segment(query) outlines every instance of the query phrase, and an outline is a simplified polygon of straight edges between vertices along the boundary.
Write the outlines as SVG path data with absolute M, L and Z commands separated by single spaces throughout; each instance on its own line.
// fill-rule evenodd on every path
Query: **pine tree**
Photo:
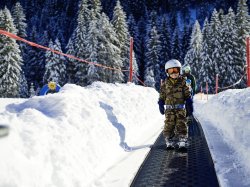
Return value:
M 211 48 L 213 49 L 212 51 L 211 58 L 214 63 L 214 68 L 212 72 L 211 73 L 213 77 L 214 75 L 214 84 L 215 82 L 215 78 L 217 74 L 219 75 L 220 71 L 219 73 L 220 66 L 223 66 L 223 62 L 224 64 L 222 57 L 223 52 L 222 43 L 222 31 L 221 33 L 222 26 L 221 28 L 222 23 L 219 16 L 219 13 L 218 13 L 215 8 L 212 14 L 210 25 L 211 29 Z M 221 78 L 220 75 L 219 78 Z
M 14 7 L 13 7 L 11 12 L 13 19 L 13 21 L 17 30 L 17 35 L 23 38 L 26 38 L 27 36 L 26 28 L 27 28 L 26 18 L 24 12 L 23 8 L 19 2 L 17 2 Z M 25 64 L 25 54 L 28 53 L 27 49 L 27 45 L 25 43 L 17 41 L 20 47 L 22 58 L 24 61 Z M 22 68 L 22 73 L 24 73 L 23 71 L 25 71 L 25 65 L 23 64 Z M 24 83 L 26 80 L 27 79 L 23 76 L 21 76 L 25 79 Z M 25 95 L 27 94 L 23 94 Z M 24 97 L 26 96 L 22 96 Z
M 139 82 L 138 78 L 139 76 L 139 70 L 137 61 L 135 56 L 135 52 L 133 50 L 132 57 L 132 62 L 133 66 L 132 67 L 133 71 L 132 80 L 133 83 L 138 84 Z
M 36 94 L 33 83 L 31 83 L 30 88 L 30 97 L 32 97 L 36 95 Z
M 171 47 L 170 36 L 169 29 L 166 18 L 165 16 L 162 20 L 162 24 L 160 32 L 161 52 L 160 50 L 160 62 L 161 78 L 164 79 L 166 74 L 165 71 L 165 64 L 169 59 L 170 61 Z
M 126 20 L 126 15 L 122 8 L 120 4 L 120 1 L 118 0 L 116 5 L 114 9 L 113 17 L 112 21 L 111 21 L 113 25 L 119 41 L 119 47 L 121 51 L 121 56 L 123 63 L 123 67 L 124 69 L 128 69 L 129 65 L 129 37 L 128 26 Z M 128 80 L 128 73 L 125 73 L 125 80 Z
M 109 22 L 108 17 L 104 14 L 106 13 L 102 13 L 102 15 L 100 21 L 98 22 L 100 30 L 98 31 L 102 34 L 100 34 L 99 46 L 98 55 L 98 61 L 100 64 L 122 70 L 123 65 L 122 62 L 120 54 L 121 52 L 119 48 L 119 42 L 116 34 L 114 30 L 113 25 Z M 99 68 L 98 75 L 99 73 L 100 79 L 101 81 L 114 83 L 115 82 L 124 82 L 124 76 L 122 72 L 123 71 L 121 71 L 106 69 Z
M 192 72 L 195 77 L 199 77 L 200 68 L 201 64 L 201 56 L 202 38 L 202 34 L 200 29 L 200 25 L 198 21 L 196 20 L 195 24 L 194 24 L 191 36 L 190 48 L 187 53 L 185 57 L 185 64 L 187 64 L 191 66 Z
M 91 15 L 93 19 L 97 19 L 98 20 L 101 16 L 101 12 L 102 8 L 100 0 L 93 0 L 89 1 L 90 6 L 89 7 L 92 12 L 92 13 Z
M 134 57 L 136 61 L 137 68 L 137 72 L 138 70 L 139 71 L 138 67 L 142 64 L 139 63 L 141 62 L 140 59 L 142 55 L 142 51 L 141 46 L 142 46 L 142 42 L 140 38 L 138 25 L 136 23 L 134 19 L 133 15 L 130 15 L 128 21 L 129 32 L 130 34 L 133 38 L 133 43 Z M 138 71 L 138 76 L 139 76 L 139 72 Z
M 57 83 L 62 86 L 63 86 L 66 80 L 66 71 L 65 58 L 62 56 L 58 54 L 54 53 L 50 51 L 47 51 L 46 54 L 46 62 L 45 69 L 46 69 L 44 77 L 44 84 L 46 84 L 51 81 L 53 81 Z M 60 43 L 58 39 L 56 39 L 54 46 L 52 41 L 50 41 L 49 46 L 51 48 L 57 51 L 62 52 Z
M 19 81 L 20 86 L 19 90 L 19 94 L 21 98 L 28 98 L 29 96 L 28 90 L 28 86 L 27 81 L 25 77 L 24 72 L 21 72 L 21 75 Z
M 236 21 L 237 32 L 237 36 L 239 40 L 238 44 L 238 48 L 241 52 L 239 55 L 239 61 L 235 62 L 236 68 L 237 79 L 240 79 L 242 75 L 244 75 L 245 72 L 244 67 L 246 60 L 246 38 L 250 33 L 250 20 L 248 12 L 248 8 L 246 4 L 246 0 L 239 0 L 237 8 Z M 246 86 L 246 76 L 239 86 L 236 87 L 241 88 L 247 87 Z
M 211 31 L 209 23 L 207 17 L 204 22 L 203 30 L 202 31 L 203 41 L 201 51 L 201 65 L 199 75 L 197 78 L 197 82 L 199 82 L 200 86 L 204 88 L 204 87 L 208 82 L 209 89 L 209 93 L 213 93 L 214 89 L 214 77 L 212 73 L 214 70 L 214 63 L 211 58 L 212 57 L 211 38 L 211 34 L 210 36 Z
M 67 73 L 66 72 L 67 79 L 67 83 L 75 83 L 75 79 L 76 67 L 76 60 L 70 58 L 66 59 L 67 61 L 66 65 L 66 69 Z M 76 54 L 75 53 L 75 50 L 73 40 L 74 42 L 75 38 L 73 35 L 69 40 L 69 41 L 66 47 L 67 50 L 67 54 L 72 55 Z
M 19 2 L 17 2 L 13 8 L 11 12 L 13 19 L 15 25 L 17 30 L 17 35 L 23 38 L 26 38 L 27 36 L 26 30 L 27 26 L 26 20 L 26 16 L 25 16 L 23 8 Z
M 158 91 L 160 87 L 160 79 L 161 79 L 160 75 L 161 75 L 159 63 L 160 63 L 160 57 L 159 59 L 160 49 L 160 43 L 159 39 L 160 37 L 157 32 L 156 27 L 153 27 L 150 36 L 151 36 L 150 39 L 147 44 L 146 60 L 146 64 L 145 79 L 145 84 L 148 86 L 156 88 Z
M 221 32 L 222 30 L 222 47 L 223 51 L 222 55 L 223 63 L 220 67 L 219 65 L 220 81 L 220 86 L 223 87 L 231 85 L 237 82 L 237 78 L 235 70 L 235 65 L 234 65 L 236 61 L 240 61 L 236 58 L 239 58 L 238 54 L 240 54 L 240 52 L 238 48 L 237 49 L 237 45 L 238 37 L 237 39 L 235 20 L 235 15 L 232 9 L 231 8 L 228 10 L 228 14 L 223 17 L 223 22 Z
M 0 97 L 19 97 L 20 81 L 19 81 L 21 77 L 21 71 L 22 59 L 20 55 L 20 50 L 18 45 L 14 39 L 1 35 L 0 36 L 0 89 Z M 0 10 L 0 28 L 14 34 L 18 33 L 17 32 L 12 17 L 9 10 L 6 7 L 4 10 Z
M 99 75 L 98 74 L 98 67 L 93 64 L 94 63 L 99 63 L 98 60 L 98 55 L 99 41 L 100 35 L 98 25 L 98 21 L 96 15 L 96 10 L 92 9 L 91 10 L 91 16 L 92 20 L 90 23 L 89 27 L 89 31 L 87 40 L 88 42 L 87 46 L 87 50 L 89 55 L 87 59 L 87 60 L 92 63 L 88 64 L 87 74 L 81 78 L 86 78 L 87 80 L 86 85 L 93 83 L 95 81 L 99 81 L 100 79 Z M 79 77 L 78 71 L 76 75 L 77 76 Z
M 91 17 L 90 19 L 90 11 L 88 8 L 88 0 L 82 0 L 80 3 L 79 8 L 77 22 L 77 26 L 71 38 L 72 42 L 73 42 L 72 47 L 74 47 L 74 51 L 69 51 L 68 53 L 82 59 L 87 59 L 89 56 L 87 45 L 88 43 L 88 35 Z M 83 86 L 87 85 L 87 77 L 88 65 L 85 63 L 81 62 L 71 59 L 69 59 L 73 66 L 75 66 L 75 73 L 74 82 L 79 85 Z
M 145 34 L 144 34 L 146 29 L 145 26 L 145 22 L 144 18 L 141 18 L 138 22 L 137 27 L 138 25 L 138 30 L 139 34 L 138 35 L 138 41 L 134 41 L 138 44 L 135 44 L 135 48 L 137 48 L 137 45 L 139 50 L 136 52 L 137 49 L 135 49 L 136 54 L 137 54 L 136 58 L 138 66 L 139 78 L 142 80 L 144 80 L 145 64 L 145 57 L 144 59 L 145 53 Z
M 31 83 L 30 88 L 30 97 L 32 97 L 36 95 L 36 92 L 35 92 L 33 83 Z

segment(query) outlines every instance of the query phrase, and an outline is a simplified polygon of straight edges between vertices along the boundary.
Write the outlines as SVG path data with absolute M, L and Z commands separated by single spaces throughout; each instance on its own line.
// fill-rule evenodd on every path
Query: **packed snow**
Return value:
M 33 97 L 29 99 L 0 99 L 0 120 L 2 125 L 8 125 L 10 129 L 9 135 L 0 139 L 0 187 L 66 187 L 70 186 L 103 187 L 125 187 L 129 186 L 152 145 L 162 130 L 164 118 L 158 111 L 158 93 L 154 89 L 132 84 L 111 84 L 96 82 L 87 87 L 82 87 L 71 84 L 66 84 L 59 93 Z M 250 150 L 249 146 L 250 138 L 250 88 L 241 90 L 230 90 L 208 97 L 197 94 L 194 99 L 195 115 L 201 123 L 206 136 L 215 165 L 216 172 L 221 186 L 250 186 L 250 165 L 245 163 L 250 163 Z

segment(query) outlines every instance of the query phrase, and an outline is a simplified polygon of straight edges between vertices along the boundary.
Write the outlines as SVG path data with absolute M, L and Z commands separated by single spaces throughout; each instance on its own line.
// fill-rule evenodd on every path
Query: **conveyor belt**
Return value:
M 215 187 L 219 186 L 213 163 L 206 140 L 200 124 L 196 118 L 189 125 L 189 144 L 187 152 L 182 152 L 175 150 L 167 150 L 164 139 L 162 133 L 160 135 L 153 146 L 150 151 L 131 184 L 131 187 L 186 187 L 184 186 L 193 187 Z

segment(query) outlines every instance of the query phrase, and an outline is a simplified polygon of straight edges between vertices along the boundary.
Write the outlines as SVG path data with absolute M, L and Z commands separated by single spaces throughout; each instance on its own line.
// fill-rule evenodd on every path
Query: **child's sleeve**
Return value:
M 191 92 L 189 88 L 186 84 L 185 78 L 183 82 L 184 83 L 183 86 L 184 98 L 185 100 L 192 97 L 191 94 Z
M 166 89 L 165 82 L 161 85 L 160 89 L 159 100 L 161 100 L 165 101 L 166 99 Z

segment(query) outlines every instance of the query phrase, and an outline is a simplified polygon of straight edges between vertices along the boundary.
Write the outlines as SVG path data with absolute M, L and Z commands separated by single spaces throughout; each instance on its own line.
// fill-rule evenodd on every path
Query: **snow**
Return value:
M 113 187 L 124 187 L 129 186 L 134 176 L 150 149 L 150 145 L 152 145 L 162 130 L 164 118 L 159 112 L 157 103 L 158 94 L 154 89 L 130 84 L 111 84 L 96 82 L 87 87 L 82 87 L 71 84 L 66 84 L 59 93 L 33 97 L 29 99 L 0 99 L 0 122 L 10 127 L 9 136 L 0 138 L 0 187 L 66 187 L 71 186 L 102 187 L 106 186 Z M 201 123 L 207 139 L 221 186 L 250 186 L 249 176 L 250 172 L 249 160 L 250 152 L 249 148 L 250 130 L 250 88 L 241 90 L 230 90 L 209 97 L 207 102 L 205 95 L 202 99 L 197 93 L 194 100 L 195 115 Z
M 250 186 L 250 146 L 250 87 L 245 89 L 238 89 L 225 91 L 213 96 L 209 96 L 208 101 L 202 100 L 197 96 L 195 100 L 195 115 L 199 120 L 202 125 L 205 135 L 207 139 L 212 156 L 215 163 L 216 172 L 222 186 Z

